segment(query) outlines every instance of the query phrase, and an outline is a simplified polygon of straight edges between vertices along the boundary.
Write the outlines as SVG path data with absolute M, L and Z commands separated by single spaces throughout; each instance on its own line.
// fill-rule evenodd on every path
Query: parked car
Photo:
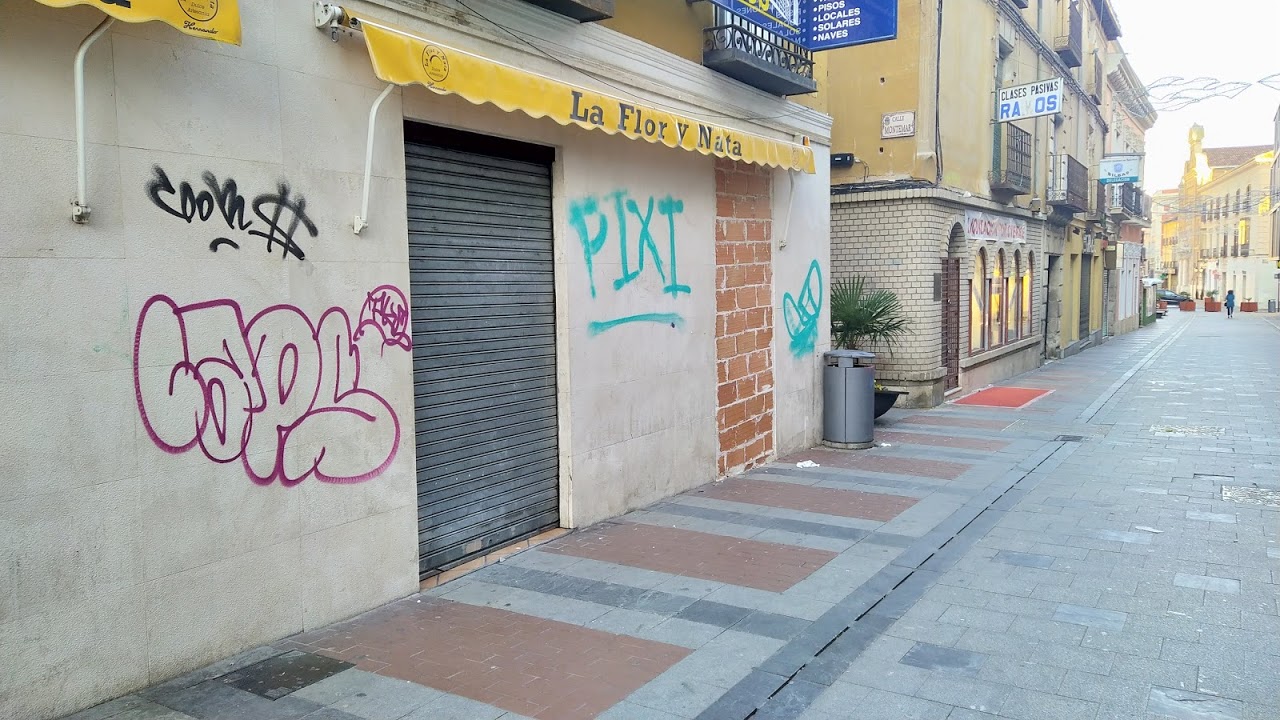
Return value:
M 1192 300 L 1188 295 L 1162 288 L 1157 290 L 1157 299 L 1163 301 L 1176 305 L 1177 303 Z

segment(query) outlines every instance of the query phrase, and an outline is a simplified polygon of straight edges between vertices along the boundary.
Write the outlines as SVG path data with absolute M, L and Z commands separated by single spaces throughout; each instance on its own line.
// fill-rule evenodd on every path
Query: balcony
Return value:
M 1057 27 L 1053 48 L 1065 64 L 1070 68 L 1080 67 L 1083 63 L 1083 19 L 1078 0 L 1060 0 Z
M 716 25 L 705 30 L 703 64 L 707 67 L 752 86 L 775 95 L 783 96 L 813 93 L 818 88 L 814 79 L 814 57 L 812 52 L 733 13 L 717 8 L 715 16 Z
M 1029 6 L 1029 0 L 1012 0 L 1012 3 L 1017 7 L 1021 9 L 1027 9 Z
M 531 4 L 539 6 L 551 11 L 574 19 L 580 22 L 590 22 L 608 19 L 614 17 L 615 5 L 615 0 L 525 0 Z
M 1031 165 L 1032 155 L 1030 134 L 1018 127 L 1008 123 L 996 124 L 997 134 L 995 140 L 990 184 L 993 195 L 1002 193 L 1011 196 L 1029 194 L 1032 190 Z
M 1051 155 L 1051 169 L 1050 188 L 1048 194 L 1049 203 L 1059 211 L 1069 214 L 1090 212 L 1090 183 L 1088 169 L 1072 156 L 1064 154 Z
M 1135 185 L 1131 183 L 1103 185 L 1106 201 L 1106 212 L 1117 222 L 1143 225 L 1150 223 L 1150 199 Z

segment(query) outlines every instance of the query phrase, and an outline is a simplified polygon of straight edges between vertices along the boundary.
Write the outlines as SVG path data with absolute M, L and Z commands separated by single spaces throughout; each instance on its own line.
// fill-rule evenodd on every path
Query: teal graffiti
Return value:
M 794 356 L 801 357 L 814 352 L 818 333 L 818 323 L 822 305 L 823 291 L 823 282 L 821 269 L 818 260 L 813 260 L 797 300 L 790 292 L 783 295 L 783 312 L 786 328 L 791 340 L 790 349 Z
M 646 313 L 613 319 L 608 321 L 597 321 L 589 323 L 588 328 L 589 335 L 596 336 L 618 326 L 627 324 L 645 322 L 649 323 L 668 324 L 673 328 L 683 329 L 684 321 L 681 315 L 674 313 Z
M 650 196 L 644 200 L 633 197 L 625 190 L 618 190 L 602 197 L 590 196 L 569 203 L 568 222 L 580 241 L 592 299 L 598 294 L 595 272 L 597 266 L 595 259 L 611 240 L 617 244 L 620 274 L 611 283 L 615 292 L 622 292 L 651 268 L 662 284 L 662 293 L 678 299 L 681 294 L 691 294 L 691 286 L 679 282 L 678 271 L 676 217 L 684 212 L 684 202 L 669 195 L 662 197 Z M 637 322 L 658 322 L 682 328 L 684 320 L 676 313 L 643 313 L 613 320 L 592 323 L 589 329 L 591 335 L 597 335 L 619 325 Z M 666 238 L 659 237 L 665 228 Z

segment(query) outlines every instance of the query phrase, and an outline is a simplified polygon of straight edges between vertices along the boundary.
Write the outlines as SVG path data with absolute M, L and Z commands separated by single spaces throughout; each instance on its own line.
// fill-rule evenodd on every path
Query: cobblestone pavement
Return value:
M 1261 315 L 1172 314 L 1162 322 L 1004 384 L 1051 391 L 1019 409 L 951 404 L 933 411 L 893 411 L 876 433 L 885 446 L 862 452 L 812 451 L 577 532 L 355 619 L 288 639 L 74 716 L 77 720 L 227 718 L 331 720 L 661 719 L 1075 719 L 1276 720 L 1280 717 L 1280 458 L 1280 325 Z

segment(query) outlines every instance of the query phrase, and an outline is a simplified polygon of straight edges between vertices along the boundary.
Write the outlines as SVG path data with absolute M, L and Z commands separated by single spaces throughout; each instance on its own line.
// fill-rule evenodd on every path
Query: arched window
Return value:
M 1025 278 L 1022 273 L 1022 259 L 1020 250 L 1014 250 L 1014 271 L 1010 280 L 1012 289 L 1007 298 L 1009 322 L 1009 340 L 1016 340 L 1021 338 L 1023 325 L 1022 292 Z
M 986 256 L 984 250 L 980 249 L 975 258 L 973 276 L 970 282 L 971 295 L 970 326 L 971 352 L 975 352 L 987 349 L 988 345 L 988 299 L 989 289 L 986 274 Z
M 1005 313 L 1007 300 L 1007 278 L 1005 264 L 1005 254 L 1003 249 L 997 251 L 997 256 L 992 276 L 989 307 L 991 315 L 990 328 L 992 335 L 991 347 L 998 346 L 1004 344 L 1007 338 L 1007 318 Z
M 1028 251 L 1022 293 L 1022 303 L 1023 307 L 1022 314 L 1024 325 L 1024 335 L 1029 337 L 1034 334 L 1032 329 L 1033 317 L 1033 294 L 1035 281 L 1034 268 L 1034 253 Z

